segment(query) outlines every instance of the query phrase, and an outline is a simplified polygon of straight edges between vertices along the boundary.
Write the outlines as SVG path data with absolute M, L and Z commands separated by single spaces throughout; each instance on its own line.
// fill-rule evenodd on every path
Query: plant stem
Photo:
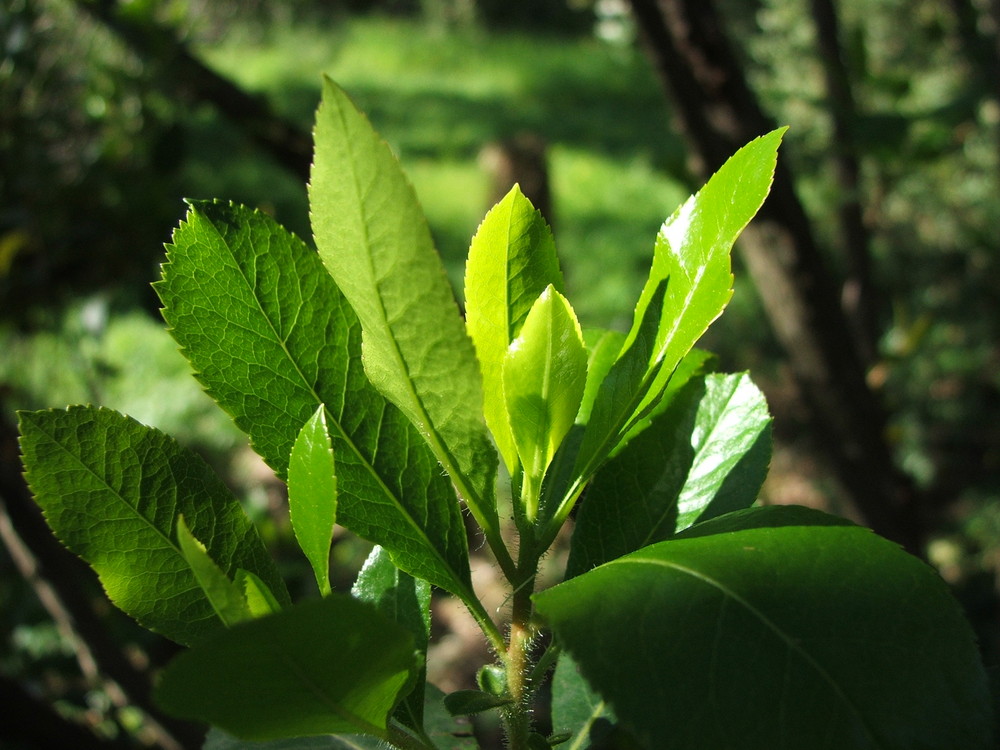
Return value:
M 534 633 L 532 622 L 533 606 L 531 600 L 538 561 L 531 539 L 522 538 L 522 546 L 519 554 L 518 567 L 524 576 L 523 580 L 514 581 L 512 616 L 506 658 L 508 689 L 513 703 L 506 713 L 505 720 L 509 750 L 523 750 L 528 747 L 528 738 L 531 728 L 530 710 L 533 687 L 529 675 L 531 671 L 530 646 Z

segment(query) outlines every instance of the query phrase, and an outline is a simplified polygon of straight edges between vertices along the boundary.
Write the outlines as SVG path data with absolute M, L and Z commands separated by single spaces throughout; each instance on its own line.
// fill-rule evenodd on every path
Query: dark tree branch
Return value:
M 156 25 L 151 21 L 139 22 L 119 12 L 117 0 L 75 0 L 76 7 L 114 32 L 138 57 L 170 73 L 160 76 L 160 83 L 174 97 L 189 104 L 206 103 L 214 107 L 275 159 L 279 164 L 292 172 L 304 182 L 308 180 L 312 156 L 312 140 L 310 134 L 276 115 L 265 100 L 251 95 L 198 60 L 170 29 Z
M 857 118 L 855 100 L 842 50 L 840 24 L 833 0 L 810 0 L 827 90 L 828 110 L 833 126 L 833 159 L 836 178 L 840 191 L 839 216 L 840 240 L 847 262 L 848 273 L 843 285 L 841 301 L 853 331 L 858 349 L 866 365 L 873 364 L 877 356 L 877 344 L 880 330 L 876 290 L 872 278 L 871 242 L 869 230 L 864 221 L 861 197 L 860 168 L 856 143 L 855 123 Z
M 828 461 L 868 524 L 883 535 L 920 554 L 924 539 L 922 520 L 916 511 L 916 496 L 908 479 L 895 469 L 884 435 L 886 420 L 882 407 L 866 383 L 865 371 L 838 300 L 837 286 L 815 241 L 810 222 L 794 190 L 792 176 L 784 160 L 779 160 L 772 191 L 755 221 L 746 230 L 739 244 L 778 338 L 783 345 Z M 681 127 L 698 159 L 702 177 L 719 168 L 734 151 L 753 138 L 773 129 L 776 124 L 764 113 L 748 85 L 712 2 L 705 0 L 629 0 L 652 61 L 675 106 Z

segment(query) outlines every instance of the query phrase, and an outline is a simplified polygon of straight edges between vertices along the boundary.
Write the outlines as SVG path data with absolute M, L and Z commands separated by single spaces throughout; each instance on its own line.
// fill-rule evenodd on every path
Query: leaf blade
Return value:
M 946 587 L 931 569 L 867 530 L 807 509 L 771 507 L 730 514 L 704 524 L 728 531 L 687 536 L 649 546 L 535 596 L 536 604 L 590 681 L 612 704 L 619 719 L 651 746 L 695 750 L 732 746 L 749 749 L 782 747 L 851 748 L 987 747 L 991 721 L 986 682 L 970 630 Z M 634 635 L 624 639 L 613 636 L 624 631 Z M 628 674 L 617 666 L 631 664 Z
M 205 462 L 161 432 L 105 408 L 70 407 L 64 410 L 19 413 L 21 445 L 28 484 L 58 539 L 93 566 L 112 601 L 147 628 L 187 645 L 222 626 L 174 539 L 178 517 L 183 513 L 191 529 L 204 543 L 211 557 L 229 577 L 240 567 L 259 575 L 283 603 L 289 597 L 275 566 L 237 500 Z
M 499 533 L 494 488 L 498 459 L 482 420 L 482 381 L 475 355 L 419 205 L 394 156 L 342 90 L 326 77 L 316 125 L 316 151 L 310 182 L 310 213 L 320 257 L 355 311 L 362 325 L 365 369 L 373 384 L 406 414 L 422 434 L 488 535 Z
M 250 437 L 253 447 L 281 477 L 286 477 L 291 449 L 304 423 L 325 403 L 331 440 L 338 459 L 338 518 L 345 527 L 389 549 L 400 567 L 462 597 L 469 596 L 468 552 L 461 513 L 450 486 L 428 448 L 407 419 L 369 384 L 361 362 L 361 331 L 356 316 L 313 250 L 261 212 L 221 202 L 191 201 L 188 216 L 174 234 L 161 280 L 154 286 L 164 305 L 163 316 L 206 390 Z
M 288 494 L 290 517 L 296 539 L 311 565 L 321 594 L 325 596 L 331 592 L 329 573 L 330 552 L 337 513 L 337 483 L 333 445 L 327 427 L 325 405 L 320 405 L 301 430 L 292 448 L 288 470 Z
M 482 372 L 484 392 L 484 416 L 511 475 L 517 471 L 518 458 L 507 417 L 507 412 L 502 396 L 502 364 L 510 342 L 516 337 L 534 302 L 550 284 L 561 293 L 564 285 L 551 231 L 542 216 L 515 185 L 502 200 L 488 212 L 471 242 L 465 276 L 466 327 L 474 344 Z
M 348 596 L 333 594 L 318 600 L 307 601 L 274 615 L 252 620 L 215 634 L 173 660 L 163 674 L 154 694 L 161 707 L 177 716 L 209 722 L 242 739 L 260 741 L 319 734 L 362 733 L 385 737 L 388 715 L 415 666 L 410 635 L 381 616 L 373 608 Z

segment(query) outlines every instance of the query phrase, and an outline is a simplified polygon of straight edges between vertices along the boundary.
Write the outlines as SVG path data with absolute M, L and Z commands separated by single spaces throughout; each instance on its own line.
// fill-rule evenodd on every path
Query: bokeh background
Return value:
M 171 433 L 206 456 L 241 496 L 301 595 L 309 594 L 307 567 L 292 548 L 280 484 L 254 458 L 241 435 L 200 391 L 160 319 L 151 285 L 186 198 L 221 198 L 259 207 L 309 239 L 305 184 L 311 146 L 310 130 L 323 72 L 345 88 L 391 145 L 414 184 L 459 297 L 467 244 L 487 208 L 517 179 L 552 223 L 571 299 L 585 325 L 625 328 L 648 268 L 656 229 L 731 151 L 775 124 L 789 124 L 776 191 L 735 257 L 736 297 L 702 344 L 718 353 L 724 370 L 749 370 L 768 396 L 775 418 L 776 451 L 761 502 L 809 504 L 868 523 L 936 566 L 968 611 L 990 668 L 1000 663 L 1000 345 L 997 334 L 1000 293 L 1000 3 L 990 0 L 24 0 L 1 0 L 0 5 L 0 701 L 0 748 L 81 747 L 196 747 L 198 731 L 160 716 L 149 702 L 149 676 L 173 651 L 104 603 L 92 575 L 47 536 L 21 482 L 13 411 L 79 403 L 105 404 Z M 470 638 L 448 602 L 437 602 L 436 640 L 447 669 L 435 677 L 450 687 L 463 686 Z M 336 579 L 347 587 L 368 546 L 342 534 L 335 547 Z

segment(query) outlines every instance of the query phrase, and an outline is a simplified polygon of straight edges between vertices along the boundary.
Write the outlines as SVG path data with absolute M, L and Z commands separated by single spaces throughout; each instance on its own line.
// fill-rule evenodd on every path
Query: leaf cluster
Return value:
M 465 278 L 466 315 L 461 316 L 415 196 L 392 153 L 342 90 L 327 80 L 316 124 L 316 152 L 309 190 L 316 251 L 259 212 L 223 202 L 196 201 L 175 233 L 157 290 L 166 322 L 202 384 L 287 486 L 293 531 L 315 574 L 321 597 L 294 603 L 241 505 L 202 461 L 165 435 L 110 410 L 82 407 L 20 414 L 26 477 L 56 536 L 95 568 L 111 600 L 146 626 L 189 647 L 163 673 L 156 694 L 165 710 L 214 725 L 205 747 L 332 748 L 350 747 L 461 748 L 472 742 L 451 717 L 498 710 L 511 748 L 632 746 L 645 748 L 796 747 L 912 748 L 987 747 L 990 718 L 985 680 L 969 628 L 933 571 L 867 530 L 805 508 L 753 508 L 770 459 L 770 418 L 763 397 L 746 374 L 726 375 L 695 345 L 732 295 L 731 247 L 768 195 L 782 130 L 746 145 L 664 223 L 656 239 L 651 270 L 628 331 L 583 330 L 567 297 L 550 228 L 516 187 L 488 213 L 472 240 Z M 425 677 L 431 587 L 449 591 L 468 607 L 496 656 L 479 674 L 479 689 L 442 696 Z M 463 507 L 476 521 L 511 591 L 507 623 L 496 622 L 473 591 Z M 349 595 L 331 590 L 329 547 L 337 523 L 376 544 Z M 538 565 L 576 508 L 565 582 L 536 593 Z M 541 735 L 532 707 L 552 668 L 552 735 Z M 500 480 L 509 483 L 510 507 L 498 501 Z M 505 535 L 505 516 L 513 518 L 514 543 Z

